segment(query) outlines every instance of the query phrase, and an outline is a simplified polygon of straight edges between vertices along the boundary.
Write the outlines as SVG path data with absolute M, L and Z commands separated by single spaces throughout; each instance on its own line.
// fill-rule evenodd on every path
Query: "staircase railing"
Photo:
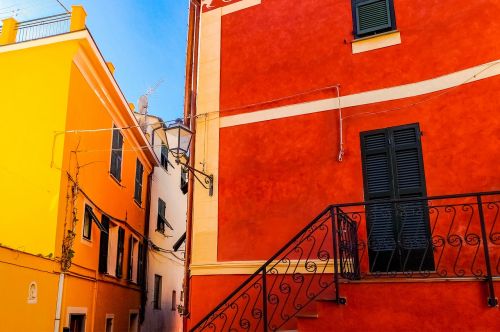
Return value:
M 377 201 L 332 205 L 324 210 L 216 307 L 190 330 L 195 331 L 275 331 L 281 328 L 311 302 L 328 289 L 332 290 L 330 297 L 339 304 L 346 304 L 346 299 L 340 296 L 340 281 L 359 280 L 370 278 L 431 278 L 437 281 L 454 278 L 464 278 L 485 281 L 488 286 L 488 306 L 498 305 L 492 278 L 500 276 L 500 192 L 493 192 Z

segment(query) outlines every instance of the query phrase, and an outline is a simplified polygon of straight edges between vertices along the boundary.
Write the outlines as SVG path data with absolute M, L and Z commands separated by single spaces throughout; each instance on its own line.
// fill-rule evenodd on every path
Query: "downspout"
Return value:
M 184 115 L 185 121 L 189 126 L 193 133 L 190 150 L 189 166 L 194 167 L 195 148 L 196 134 L 195 136 L 196 122 L 196 103 L 197 81 L 198 54 L 199 40 L 199 26 L 201 6 L 199 0 L 191 0 L 189 10 L 188 40 L 187 44 L 186 65 L 186 75 L 185 96 Z M 188 180 L 188 196 L 186 222 L 185 268 L 184 275 L 184 304 L 185 310 L 183 318 L 183 331 L 187 332 L 188 320 L 190 313 L 190 273 L 192 241 L 193 203 L 194 177 L 190 176 Z
M 140 321 L 141 325 L 144 321 L 145 317 L 145 313 L 147 301 L 147 266 L 149 243 L 149 237 L 150 215 L 151 189 L 152 181 L 152 177 L 154 170 L 154 165 L 152 171 L 148 175 L 146 193 L 145 219 L 144 234 L 143 247 L 144 245 L 143 254 L 143 264 L 141 273 L 142 275 L 141 292 L 141 296 Z
M 54 332 L 59 332 L 60 329 L 61 317 L 62 302 L 65 274 L 63 271 L 59 275 L 58 290 L 57 295 L 56 310 L 54 326 Z

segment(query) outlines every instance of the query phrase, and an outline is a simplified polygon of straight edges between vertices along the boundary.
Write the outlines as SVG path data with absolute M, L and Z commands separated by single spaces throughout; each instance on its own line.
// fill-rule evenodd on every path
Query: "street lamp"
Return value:
M 188 127 L 183 124 L 180 118 L 176 122 L 168 126 L 166 133 L 169 150 L 175 158 L 175 162 L 181 165 L 193 174 L 193 175 L 203 187 L 209 190 L 209 195 L 213 196 L 213 175 L 209 175 L 201 171 L 196 169 L 181 161 L 182 156 L 188 158 L 189 154 L 189 150 L 193 134 L 193 133 Z M 198 174 L 203 176 L 203 182 L 198 176 Z

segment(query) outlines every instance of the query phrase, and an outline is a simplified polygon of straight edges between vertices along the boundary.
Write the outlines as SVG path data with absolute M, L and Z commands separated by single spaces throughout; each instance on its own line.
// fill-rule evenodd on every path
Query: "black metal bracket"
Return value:
M 198 170 L 195 168 L 187 164 L 182 162 L 178 159 L 176 159 L 176 163 L 181 165 L 187 169 L 189 171 L 190 171 L 197 180 L 204 188 L 209 190 L 209 196 L 213 196 L 213 175 L 204 173 L 203 171 Z M 203 176 L 203 182 L 201 178 L 196 174 L 199 174 Z

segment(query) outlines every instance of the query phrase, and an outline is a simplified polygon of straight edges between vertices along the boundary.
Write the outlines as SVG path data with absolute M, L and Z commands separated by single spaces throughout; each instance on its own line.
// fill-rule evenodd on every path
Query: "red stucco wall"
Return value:
M 343 163 L 336 162 L 338 150 L 338 111 L 325 112 L 221 129 L 220 141 L 219 204 L 219 231 L 218 258 L 224 260 L 267 259 L 329 204 L 363 201 L 363 183 L 360 153 L 359 133 L 363 131 L 418 122 L 423 133 L 422 144 L 428 195 L 435 195 L 497 190 L 500 188 L 499 155 L 496 151 L 500 145 L 500 119 L 498 115 L 500 76 L 450 90 L 445 96 L 432 95 L 433 99 L 414 107 L 398 111 L 347 119 L 344 124 L 345 154 Z M 377 112 L 415 101 L 405 100 L 347 109 L 345 115 L 363 112 Z
M 222 17 L 221 82 L 221 108 L 223 115 L 245 112 L 260 108 L 269 108 L 269 105 L 239 109 L 244 106 L 276 99 L 341 83 L 343 95 L 425 80 L 498 59 L 500 55 L 500 46 L 495 37 L 500 29 L 500 3 L 495 0 L 460 1 L 448 0 L 428 0 L 424 3 L 407 0 L 394 0 L 397 27 L 401 34 L 402 44 L 394 46 L 353 55 L 351 50 L 352 26 L 351 0 L 304 0 L 291 2 L 287 0 L 263 0 L 261 4 Z M 319 98 L 325 96 L 320 93 L 309 98 Z M 326 94 L 333 97 L 333 90 Z M 295 99 L 285 103 L 299 101 Z M 227 111 L 236 108 L 232 113 Z

